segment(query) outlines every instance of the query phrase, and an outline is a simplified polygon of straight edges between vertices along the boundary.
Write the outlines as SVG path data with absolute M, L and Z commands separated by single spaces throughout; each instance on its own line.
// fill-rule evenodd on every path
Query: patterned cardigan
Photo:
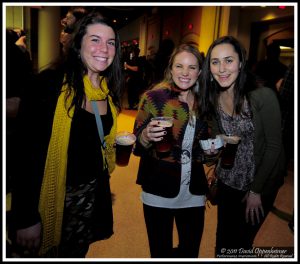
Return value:
M 140 101 L 139 108 L 134 126 L 134 133 L 137 138 L 134 154 L 141 157 L 140 162 L 137 179 L 137 184 L 141 185 L 143 190 L 149 193 L 169 198 L 175 197 L 179 193 L 181 177 L 181 148 L 185 132 L 190 116 L 189 109 L 187 104 L 178 100 L 178 93 L 167 87 L 151 89 L 144 93 Z M 173 136 L 173 146 L 168 156 L 162 157 L 158 157 L 152 143 L 146 148 L 140 142 L 140 134 L 154 116 L 169 116 L 174 118 L 172 130 Z M 198 141 L 208 137 L 208 123 L 196 117 L 195 133 L 194 138 L 189 139 L 193 141 L 192 156 L 192 165 L 190 187 L 190 193 L 197 195 L 202 195 L 206 193 L 207 189 L 207 182 L 203 166 L 203 152 Z

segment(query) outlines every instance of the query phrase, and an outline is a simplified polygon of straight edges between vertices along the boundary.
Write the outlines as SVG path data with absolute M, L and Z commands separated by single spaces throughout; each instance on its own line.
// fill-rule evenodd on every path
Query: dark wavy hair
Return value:
M 71 7 L 68 11 L 68 13 L 71 13 L 75 18 L 75 23 L 74 23 L 71 25 L 69 25 L 64 28 L 64 32 L 71 34 L 74 30 L 76 22 L 77 22 L 86 15 L 88 14 L 88 10 L 84 7 Z
M 121 64 L 121 48 L 119 35 L 113 24 L 101 14 L 97 12 L 92 12 L 81 19 L 76 25 L 69 50 L 64 63 L 65 73 L 65 79 L 64 84 L 68 84 L 68 91 L 67 95 L 70 96 L 71 92 L 74 91 L 74 96 L 71 104 L 68 110 L 70 110 L 73 106 L 77 107 L 81 107 L 82 103 L 85 103 L 86 98 L 84 92 L 83 76 L 88 73 L 87 67 L 82 61 L 80 54 L 82 40 L 87 32 L 87 26 L 95 24 L 101 24 L 112 28 L 115 34 L 115 46 L 116 52 L 112 64 L 104 71 L 98 74 L 105 78 L 109 89 L 109 93 L 112 97 L 113 102 L 119 111 L 121 110 L 121 94 L 123 90 L 123 84 L 124 86 Z
M 231 36 L 224 36 L 217 39 L 213 42 L 209 48 L 205 59 L 200 77 L 200 91 L 201 95 L 199 96 L 200 104 L 202 111 L 209 113 L 214 112 L 215 114 L 218 106 L 218 98 L 220 91 L 220 87 L 218 83 L 213 78 L 210 70 L 211 54 L 213 49 L 217 46 L 223 44 L 228 44 L 232 45 L 235 51 L 238 55 L 241 67 L 240 68 L 240 72 L 234 85 L 234 109 L 236 114 L 245 114 L 243 110 L 243 105 L 245 98 L 248 99 L 249 92 L 257 88 L 258 84 L 256 77 L 249 70 L 247 66 L 246 51 L 243 47 L 238 40 Z

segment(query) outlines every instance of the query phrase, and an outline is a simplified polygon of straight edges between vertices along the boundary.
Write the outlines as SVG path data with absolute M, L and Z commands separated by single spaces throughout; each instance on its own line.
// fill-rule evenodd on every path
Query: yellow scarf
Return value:
M 63 216 L 66 184 L 67 155 L 72 118 L 74 113 L 74 106 L 70 111 L 68 116 L 67 110 L 71 103 L 73 96 L 69 96 L 65 105 L 67 86 L 63 85 L 60 96 L 59 96 L 55 112 L 52 130 L 51 138 L 49 143 L 48 150 L 40 196 L 39 206 L 39 210 L 41 217 L 43 229 L 42 242 L 39 254 L 44 255 L 51 249 L 56 249 L 60 242 Z M 103 100 L 107 99 L 112 112 L 113 124 L 109 135 L 105 136 L 106 145 L 106 149 L 101 152 L 106 159 L 108 167 L 110 173 L 115 169 L 115 152 L 114 145 L 117 128 L 117 110 L 112 101 L 112 97 L 108 95 L 109 91 L 105 79 L 101 83 L 101 89 L 95 89 L 92 85 L 87 75 L 83 77 L 85 92 L 88 100 Z

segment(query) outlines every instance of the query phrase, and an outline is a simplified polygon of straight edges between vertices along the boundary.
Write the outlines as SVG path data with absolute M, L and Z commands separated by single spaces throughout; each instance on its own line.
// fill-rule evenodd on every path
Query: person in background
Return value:
M 200 147 L 199 140 L 208 136 L 208 124 L 202 118 L 203 113 L 197 99 L 199 90 L 198 78 L 201 71 L 202 62 L 200 53 L 195 47 L 184 44 L 176 48 L 171 56 L 166 71 L 165 80 L 143 94 L 140 100 L 139 107 L 134 126 L 134 132 L 137 138 L 134 154 L 141 157 L 137 178 L 137 184 L 141 185 L 142 189 L 141 199 L 143 203 L 144 215 L 147 231 L 151 256 L 153 258 L 166 258 L 177 257 L 198 258 L 199 250 L 204 224 L 204 217 L 207 186 L 207 182 L 203 166 L 203 153 Z M 170 152 L 162 156 L 157 153 L 155 149 L 156 142 L 161 141 L 166 132 L 165 128 L 158 126 L 158 121 L 151 121 L 151 117 L 170 116 L 174 119 L 172 130 L 173 143 Z M 179 244 L 177 249 L 173 249 L 173 229 L 174 219 L 176 224 L 179 238 Z
M 241 140 L 238 146 L 233 169 L 223 169 L 218 162 L 216 169 L 216 175 L 218 179 L 219 197 L 217 212 L 216 253 L 217 258 L 224 256 L 222 249 L 234 250 L 242 248 L 247 249 L 252 248 L 254 239 L 258 231 L 272 207 L 279 189 L 283 182 L 284 154 L 281 133 L 281 117 L 279 104 L 276 95 L 270 88 L 258 87 L 255 77 L 248 70 L 246 64 L 246 52 L 238 40 L 231 36 L 224 36 L 214 41 L 208 50 L 202 72 L 200 86 L 205 96 L 199 97 L 201 99 L 205 98 L 206 102 L 200 103 L 208 106 L 213 118 L 213 124 L 212 134 L 230 134 L 239 136 Z
M 280 99 L 280 104 L 282 116 L 282 128 L 283 144 L 285 149 L 286 159 L 286 172 L 288 169 L 288 164 L 294 157 L 294 64 L 291 64 L 286 72 L 281 86 L 279 91 Z
M 134 110 L 136 110 L 139 102 L 140 95 L 143 90 L 145 85 L 143 79 L 143 72 L 144 64 L 142 58 L 139 56 L 140 50 L 139 48 L 134 46 L 127 61 L 124 62 L 124 67 L 126 71 L 127 75 L 127 85 L 128 101 L 129 109 Z
M 91 13 L 83 18 L 76 26 L 73 39 L 65 63 L 65 73 L 59 85 L 53 80 L 49 80 L 53 85 L 46 84 L 50 91 L 41 91 L 44 83 L 37 83 L 35 93 L 40 93 L 41 99 L 35 94 L 33 102 L 29 97 L 23 104 L 21 137 L 16 164 L 20 169 L 18 176 L 14 180 L 12 195 L 12 210 L 13 220 L 11 233 L 13 240 L 21 247 L 29 251 L 31 256 L 84 258 L 91 242 L 109 238 L 113 233 L 113 223 L 112 204 L 110 186 L 110 174 L 115 166 L 115 153 L 114 142 L 117 129 L 117 115 L 120 110 L 120 97 L 122 86 L 122 71 L 120 61 L 120 43 L 119 36 L 112 24 L 97 13 Z M 99 115 L 102 121 L 105 142 L 100 140 L 95 115 Z
M 61 21 L 62 29 L 60 37 L 60 41 L 63 53 L 67 52 L 69 46 L 71 41 L 71 34 L 73 33 L 75 26 L 76 22 L 80 20 L 83 17 L 88 14 L 88 10 L 84 7 L 71 7 L 68 11 L 64 18 Z
M 286 156 L 285 171 L 285 175 L 288 176 L 289 166 L 291 162 L 294 158 L 294 89 L 295 91 L 294 82 L 294 62 L 288 68 L 279 91 L 280 99 L 280 103 L 282 118 L 282 138 Z M 291 218 L 289 221 L 288 225 L 292 232 L 294 231 L 294 211 Z
M 160 45 L 154 59 L 154 83 L 156 84 L 160 82 L 164 79 L 165 71 L 167 68 L 169 61 L 171 55 L 175 47 L 175 45 L 172 39 L 164 39 Z
M 266 48 L 266 59 L 263 60 L 259 62 L 258 63 L 255 68 L 254 72 L 259 78 L 263 85 L 272 89 L 278 94 L 279 88 L 284 76 L 287 69 L 287 66 L 285 65 L 279 60 L 280 56 L 280 46 L 275 42 L 270 43 Z
M 16 139 L 19 122 L 19 118 L 18 116 L 20 103 L 25 93 L 32 88 L 33 68 L 29 53 L 26 48 L 26 38 L 25 34 L 19 35 L 15 29 L 7 28 L 6 31 L 6 104 L 6 174 L 6 191 L 8 194 L 11 190 L 11 183 L 13 175 L 16 173 L 15 159 L 15 155 L 18 151 L 18 145 Z

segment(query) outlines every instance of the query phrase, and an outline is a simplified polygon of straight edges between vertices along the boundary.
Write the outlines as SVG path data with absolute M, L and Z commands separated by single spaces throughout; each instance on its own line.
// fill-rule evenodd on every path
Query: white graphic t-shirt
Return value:
M 168 208 L 184 208 L 189 207 L 204 206 L 206 199 L 205 195 L 194 195 L 190 193 L 189 189 L 191 173 L 192 149 L 193 141 L 195 130 L 195 116 L 192 122 L 189 122 L 186 129 L 182 145 L 181 158 L 181 182 L 179 194 L 174 198 L 167 198 L 147 193 L 143 191 L 141 195 L 141 199 L 143 203 L 150 206 Z

